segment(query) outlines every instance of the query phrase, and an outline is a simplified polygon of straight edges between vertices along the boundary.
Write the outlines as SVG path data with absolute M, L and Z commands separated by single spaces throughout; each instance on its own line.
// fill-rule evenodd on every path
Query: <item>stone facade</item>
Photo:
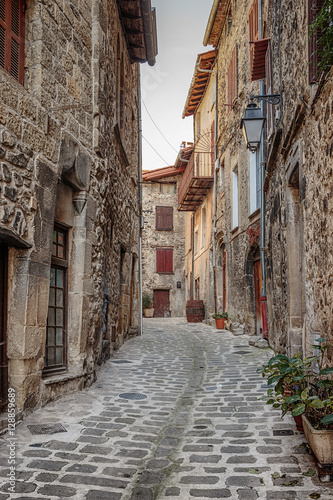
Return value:
M 142 209 L 144 222 L 142 234 L 142 291 L 154 295 L 154 317 L 165 316 L 180 317 L 185 315 L 185 288 L 184 269 L 185 247 L 185 215 L 177 211 L 178 199 L 177 195 L 180 175 L 184 170 L 173 167 L 167 167 L 143 173 L 143 205 Z M 173 258 L 172 269 L 165 273 L 158 270 L 156 253 L 159 248 L 172 249 Z M 172 213 L 172 224 L 168 230 L 158 230 L 157 213 L 158 207 L 167 207 Z M 159 292 L 162 292 L 162 299 L 165 303 L 164 313 L 160 305 L 156 304 Z M 169 300 L 169 306 L 166 305 Z
M 212 45 L 217 49 L 216 62 L 212 68 L 218 75 L 218 116 L 217 155 L 219 171 L 215 182 L 217 197 L 216 228 L 212 227 L 211 241 L 216 234 L 216 276 L 217 302 L 220 308 L 224 300 L 231 320 L 242 323 L 249 334 L 263 334 L 262 308 L 260 303 L 262 272 L 260 261 L 260 215 L 261 168 L 264 168 L 265 224 L 265 254 L 268 336 L 270 344 L 275 350 L 292 354 L 299 351 L 308 355 L 312 353 L 312 344 L 317 336 L 332 338 L 332 256 L 330 251 L 332 236 L 332 95 L 332 71 L 322 76 L 319 83 L 309 83 L 309 61 L 312 57 L 308 42 L 309 13 L 313 11 L 313 0 L 303 0 L 292 5 L 288 2 L 257 2 L 214 0 L 203 44 Z M 257 95 L 261 93 L 282 95 L 280 105 L 265 105 L 264 112 L 266 117 L 263 160 L 248 150 L 240 129 L 240 124 L 251 95 Z M 262 8 L 262 37 L 265 46 L 264 63 L 258 57 L 251 66 L 251 50 L 258 50 L 251 43 L 250 29 L 258 29 L 260 4 Z M 196 122 L 201 113 L 207 95 L 200 95 L 200 100 L 190 109 Z M 212 299 L 206 285 L 202 299 L 211 304 Z M 189 241 L 191 218 L 188 214 L 186 232 Z M 212 285 L 212 280 L 207 279 L 208 287 Z M 192 104 L 188 97 L 187 106 Z M 254 35 L 259 39 L 259 31 Z M 260 77 L 263 85 L 260 90 Z
M 1 264 L 7 277 L 6 311 L 2 310 L 2 323 L 7 328 L 8 381 L 16 391 L 17 412 L 26 411 L 57 397 L 66 391 L 80 388 L 95 381 L 97 366 L 132 333 L 138 333 L 140 328 L 139 285 L 139 261 L 140 215 L 139 184 L 140 175 L 139 150 L 139 70 L 135 55 L 123 29 L 124 21 L 120 16 L 123 1 L 75 0 L 71 2 L 30 0 L 26 2 L 25 29 L 24 86 L 0 68 L 0 147 L 1 165 L 0 222 Z M 51 320 L 50 268 L 61 274 L 65 281 L 56 283 L 57 303 L 52 314 L 60 314 L 61 318 Z M 45 350 L 55 343 L 59 346 L 55 370 L 45 370 Z M 54 320 L 64 335 L 62 342 L 51 337 L 50 328 Z M 55 254 L 57 243 L 63 247 Z M 7 374 L 4 367 L 2 371 L 3 381 Z

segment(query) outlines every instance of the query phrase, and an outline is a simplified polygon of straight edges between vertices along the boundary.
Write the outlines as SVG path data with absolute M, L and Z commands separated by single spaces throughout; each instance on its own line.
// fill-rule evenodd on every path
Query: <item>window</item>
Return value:
M 195 300 L 200 300 L 200 278 L 199 276 L 196 280 L 195 278 Z
M 24 4 L 25 4 L 24 0 L 0 0 L 0 66 L 4 69 L 12 76 L 22 84 L 24 83 Z
M 318 41 L 321 35 L 321 30 L 318 29 L 314 32 L 310 32 L 309 36 L 308 47 L 309 74 L 309 84 L 317 83 L 318 79 L 318 65 L 320 61 L 320 56 L 317 52 L 318 46 Z M 324 4 L 324 0 L 308 0 L 308 22 L 309 28 L 316 18 L 322 8 Z
M 220 192 L 221 196 L 224 192 L 225 176 L 225 160 L 223 159 L 220 165 L 220 174 L 219 178 L 220 182 Z
M 159 273 L 173 273 L 173 248 L 166 248 L 158 247 L 160 248 L 156 248 L 156 272 Z
M 233 170 L 232 175 L 232 229 L 238 227 L 239 221 L 239 216 L 238 211 L 239 213 L 238 204 L 238 168 L 237 168 Z
M 249 152 L 249 173 L 250 195 L 250 215 L 254 212 L 259 208 L 260 204 L 260 187 L 259 164 L 258 152 L 253 153 Z
M 237 75 L 238 71 L 237 66 L 238 66 L 237 45 L 236 45 L 233 51 L 231 60 L 228 68 L 227 75 L 227 93 L 228 115 L 230 112 L 230 110 L 234 105 L 238 95 L 238 79 Z
M 201 247 L 205 247 L 206 241 L 206 207 L 203 207 L 201 211 Z
M 167 206 L 157 206 L 156 209 L 156 230 L 172 231 L 173 229 L 173 207 Z
M 198 225 L 195 229 L 194 236 L 194 254 L 198 254 L 199 248 L 199 230 Z
M 55 227 L 53 233 L 53 241 L 50 280 L 49 299 L 47 323 L 47 329 L 45 353 L 44 364 L 44 372 L 57 372 L 66 370 L 66 319 L 67 273 L 68 262 L 67 261 L 67 231 L 59 227 Z

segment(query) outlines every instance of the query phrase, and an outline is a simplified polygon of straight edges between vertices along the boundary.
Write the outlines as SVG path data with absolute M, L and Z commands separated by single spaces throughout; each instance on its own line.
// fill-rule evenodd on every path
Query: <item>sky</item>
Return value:
M 143 170 L 150 170 L 174 164 L 182 141 L 193 141 L 193 117 L 181 118 L 194 72 L 197 55 L 213 48 L 209 46 L 203 47 L 203 40 L 213 0 L 151 0 L 152 7 L 156 7 L 158 48 L 155 67 L 151 67 L 146 63 L 141 66 L 142 100 L 143 144 Z

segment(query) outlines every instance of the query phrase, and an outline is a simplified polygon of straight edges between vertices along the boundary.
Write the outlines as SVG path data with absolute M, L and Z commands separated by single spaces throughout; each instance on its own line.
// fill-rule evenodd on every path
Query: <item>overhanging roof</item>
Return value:
M 152 67 L 155 63 L 155 59 L 157 54 L 157 41 L 156 18 L 155 8 L 151 9 L 151 0 L 117 0 L 123 28 L 132 62 L 148 62 Z
M 192 153 L 194 149 L 194 145 L 192 144 L 193 145 L 187 147 L 183 147 L 179 152 L 177 158 L 175 162 L 175 167 L 178 167 L 176 168 L 182 167 L 186 168 L 187 165 L 191 157 Z
M 207 73 L 199 71 L 198 68 L 201 68 L 209 70 L 213 67 L 215 61 L 216 55 L 215 49 L 211 51 L 198 55 L 196 63 L 195 68 L 194 74 L 188 94 L 182 117 L 190 116 L 194 114 L 200 103 L 206 91 L 211 73 L 207 72 Z
M 185 171 L 186 165 L 177 168 L 174 166 L 169 166 L 144 172 L 142 176 L 143 181 L 151 181 L 160 179 L 165 177 L 169 177 L 176 176 L 181 174 Z
M 204 38 L 203 45 L 205 46 L 210 45 L 217 46 L 224 23 L 227 16 L 230 0 L 214 0 L 207 26 Z

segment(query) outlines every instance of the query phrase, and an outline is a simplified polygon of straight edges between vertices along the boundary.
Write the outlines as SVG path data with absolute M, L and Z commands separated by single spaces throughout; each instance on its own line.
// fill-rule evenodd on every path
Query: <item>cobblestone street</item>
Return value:
M 274 411 L 258 398 L 266 393 L 266 385 L 256 370 L 273 352 L 248 346 L 248 336 L 235 337 L 230 332 L 220 331 L 204 324 L 187 324 L 184 319 L 145 320 L 143 336 L 130 340 L 99 370 L 97 382 L 86 390 L 63 398 L 36 411 L 17 427 L 16 494 L 8 494 L 8 433 L 1 438 L 1 500 L 9 498 L 26 499 L 149 500 L 158 499 L 179 500 L 215 498 L 280 500 L 318 498 L 324 500 L 333 499 L 333 487 L 319 481 L 314 460 L 308 452 L 303 435 L 296 431 L 293 420 L 288 416 L 281 420 L 279 411 Z M 52 434 L 32 434 L 28 426 L 37 424 L 62 424 L 67 432 Z M 144 394 L 144 399 L 129 399 L 119 396 L 125 394 Z M 282 430 L 294 431 L 289 435 L 277 435 Z

